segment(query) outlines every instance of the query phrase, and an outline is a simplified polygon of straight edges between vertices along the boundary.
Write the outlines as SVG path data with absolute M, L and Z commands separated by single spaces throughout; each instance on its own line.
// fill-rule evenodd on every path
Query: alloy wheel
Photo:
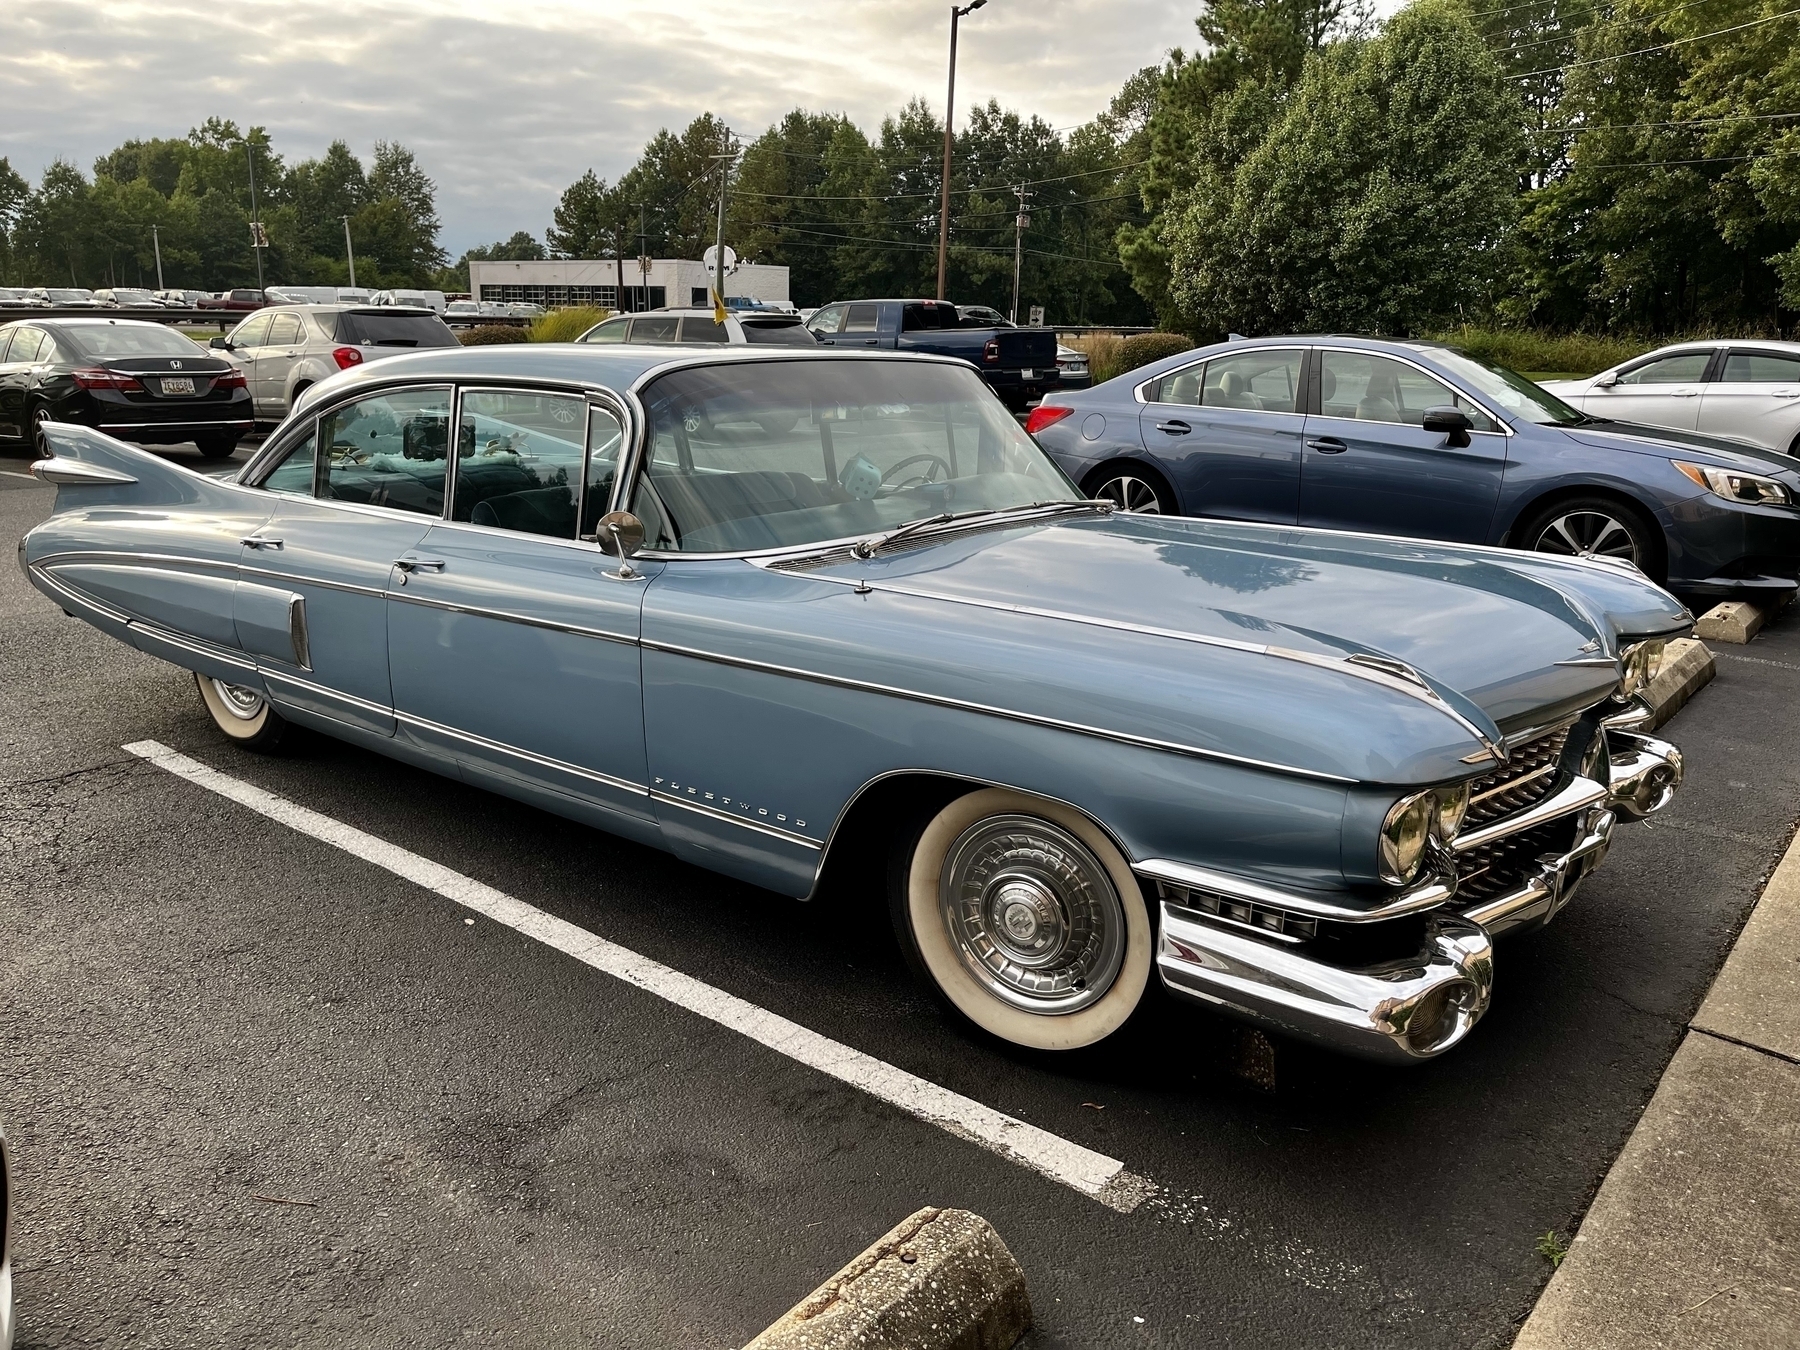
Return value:
M 1163 514 L 1161 499 L 1154 485 L 1145 479 L 1127 475 L 1120 475 L 1107 480 L 1094 491 L 1095 499 L 1112 501 L 1121 511 L 1144 514 Z
M 32 419 L 32 446 L 36 458 L 44 459 L 53 457 L 53 451 L 48 441 L 45 426 L 53 420 L 48 409 L 40 406 L 34 411 Z
M 1545 524 L 1532 544 L 1533 550 L 1566 556 L 1614 558 L 1641 565 L 1638 538 L 1625 522 L 1605 512 L 1588 508 L 1575 510 L 1554 517 Z

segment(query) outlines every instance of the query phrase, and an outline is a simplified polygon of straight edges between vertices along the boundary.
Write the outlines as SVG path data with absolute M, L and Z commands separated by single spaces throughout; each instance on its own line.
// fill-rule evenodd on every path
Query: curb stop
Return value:
M 929 1207 L 918 1210 L 883 1236 L 747 1345 L 750 1350 L 1011 1350 L 1032 1323 L 1023 1271 L 991 1225 L 980 1216 L 964 1210 Z

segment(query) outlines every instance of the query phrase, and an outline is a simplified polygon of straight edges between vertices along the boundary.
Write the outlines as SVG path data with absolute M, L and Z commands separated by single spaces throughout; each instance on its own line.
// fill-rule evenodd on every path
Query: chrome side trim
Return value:
M 1409 678 L 1357 659 L 1356 655 L 1345 657 L 1328 656 L 1280 646 L 1013 603 L 950 594 L 885 581 L 807 574 L 807 578 L 865 592 L 889 593 L 912 598 L 973 607 L 1167 639 L 1295 662 L 1365 680 L 1422 702 L 1445 714 L 1484 748 L 1483 755 L 1505 762 L 1505 743 L 1495 740 L 1436 694 L 1419 677 Z M 766 564 L 752 560 L 752 564 L 769 570 Z
M 237 563 L 177 554 L 166 554 L 138 551 L 73 550 L 43 556 L 35 565 L 47 567 L 55 564 L 88 562 L 160 565 L 173 564 L 190 570 L 235 575 L 238 569 Z
M 634 636 L 542 619 L 506 611 L 429 598 L 417 594 L 416 588 L 386 592 L 388 600 L 511 623 L 635 646 L 639 640 Z
M 79 605 L 93 610 L 109 620 L 128 626 L 133 622 L 132 616 L 107 603 L 80 592 L 55 577 L 43 562 L 27 564 L 28 572 L 41 586 L 55 592 L 57 596 Z
M 1132 865 L 1135 872 L 1152 880 L 1221 894 L 1283 911 L 1347 923 L 1373 923 L 1440 907 L 1452 898 L 1454 887 L 1435 877 L 1404 891 L 1375 908 L 1360 909 L 1304 896 L 1236 876 L 1166 859 L 1148 859 Z
M 244 563 L 236 565 L 233 569 L 244 575 L 282 581 L 291 585 L 308 586 L 377 598 L 391 598 L 389 592 L 383 589 L 353 583 L 331 580 L 285 572 Z
M 1353 778 L 1171 742 L 1020 711 L 846 677 L 825 674 L 643 638 L 639 644 L 642 648 L 709 662 L 843 688 L 861 690 L 926 704 L 981 714 L 1170 753 L 1251 767 L 1321 781 L 1350 784 L 1358 781 Z
M 226 648 L 134 618 L 127 621 L 130 628 L 173 647 L 252 673 L 257 671 L 256 663 L 241 652 Z
M 822 841 L 758 821 L 754 821 L 735 816 L 728 812 L 652 788 L 648 790 L 648 796 L 655 802 L 679 807 L 718 820 L 731 823 L 811 850 L 820 851 L 824 846 Z
M 104 433 L 117 430 L 170 429 L 193 427 L 215 429 L 253 428 L 255 422 L 250 418 L 234 419 L 205 419 L 199 420 L 132 423 L 108 423 L 96 425 L 93 429 Z
M 76 459 L 53 456 L 49 458 L 35 461 L 29 465 L 29 471 L 40 480 L 50 484 L 78 486 L 87 485 L 124 485 L 137 483 L 138 479 L 127 474 Z
M 394 714 L 398 721 L 408 726 L 464 742 L 538 766 L 596 782 L 608 787 L 642 797 L 650 796 L 649 789 L 644 785 L 483 737 L 407 713 L 396 710 Z
M 376 716 L 391 718 L 395 716 L 394 709 L 387 705 L 356 697 L 280 671 L 264 667 L 261 672 L 265 682 L 276 682 L 294 686 L 324 699 L 338 702 Z
M 309 632 L 307 623 L 304 596 L 294 595 L 289 603 L 289 631 L 298 668 L 311 672 Z
M 1490 825 L 1458 835 L 1450 846 L 1455 853 L 1460 854 L 1574 813 L 1607 800 L 1610 790 L 1592 779 L 1577 776 L 1562 789 L 1533 806 L 1497 821 Z

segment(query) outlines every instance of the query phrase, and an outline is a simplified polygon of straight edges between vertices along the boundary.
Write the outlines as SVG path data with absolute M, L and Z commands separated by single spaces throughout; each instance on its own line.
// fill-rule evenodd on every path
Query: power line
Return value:
M 1713 4 L 1716 0 L 1685 0 L 1685 2 L 1655 14 L 1626 16 L 1594 24 L 1587 28 L 1566 30 L 1557 35 L 1522 44 L 1510 44 L 1503 48 L 1496 49 L 1496 54 L 1507 54 L 1526 51 L 1537 47 L 1576 40 L 1580 33 L 1635 23 L 1654 24 L 1678 12 L 1704 4 Z
M 938 199 L 940 192 L 839 195 L 781 194 L 756 192 L 751 190 L 734 188 L 734 195 L 738 195 L 769 200 L 852 201 L 874 201 L 887 202 L 901 200 Z M 1026 180 L 1023 185 L 1029 187 L 1064 182 L 1106 174 L 1120 173 L 1148 163 L 1148 159 L 1040 180 Z M 1010 185 L 1003 187 L 972 187 L 952 190 L 952 195 L 967 195 L 977 193 L 998 193 L 1011 190 Z
M 1740 31 L 1800 14 L 1800 7 L 1711 32 L 1673 40 L 1634 51 L 1576 61 L 1563 66 L 1528 72 L 1508 77 L 1512 80 L 1526 79 L 1539 75 L 1553 74 L 1655 52 Z
M 1543 135 L 1576 135 L 1589 131 L 1600 131 L 1698 127 L 1742 121 L 1762 121 L 1797 118 L 1800 112 L 1758 114 L 1732 114 L 1718 117 L 1623 124 L 1567 124 L 1536 129 L 1528 134 Z
M 1756 154 L 1718 157 L 1702 157 L 1687 159 L 1642 161 L 1592 164 L 1576 161 L 1574 166 L 1583 169 L 1651 169 L 1684 165 L 1739 162 L 1759 158 Z

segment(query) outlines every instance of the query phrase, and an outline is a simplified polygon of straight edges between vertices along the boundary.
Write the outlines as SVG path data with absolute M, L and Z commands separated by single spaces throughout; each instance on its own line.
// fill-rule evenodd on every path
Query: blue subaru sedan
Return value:
M 1083 391 L 1048 396 L 1026 427 L 1078 485 L 1128 511 L 1191 515 L 1516 547 L 1567 555 L 1628 560 L 1675 591 L 1699 596 L 1792 591 L 1800 559 L 1800 459 L 1743 442 L 1610 420 L 1579 411 L 1527 379 L 1443 344 L 1345 337 L 1242 339 L 1185 352 Z

